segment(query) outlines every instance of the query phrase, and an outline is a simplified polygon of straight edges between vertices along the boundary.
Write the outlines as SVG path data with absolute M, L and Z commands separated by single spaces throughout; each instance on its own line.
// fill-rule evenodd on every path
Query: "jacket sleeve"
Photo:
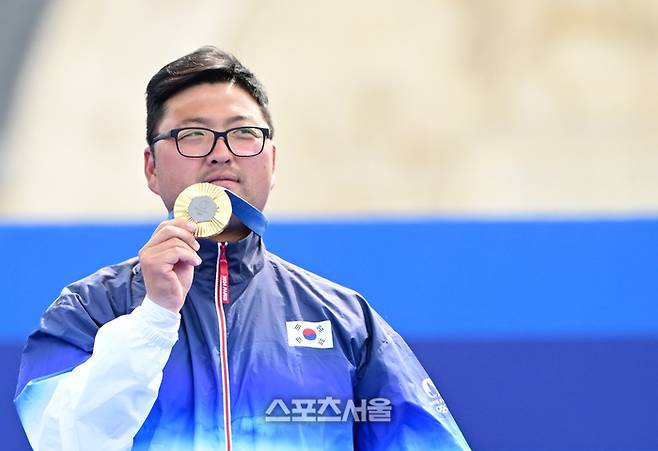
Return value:
M 369 337 L 365 352 L 364 360 L 358 371 L 355 399 L 367 401 L 367 420 L 355 423 L 356 447 L 360 451 L 399 450 L 415 451 L 438 450 L 470 450 L 469 446 L 432 381 L 407 344 L 377 313 L 368 306 L 365 309 Z
M 177 339 L 180 315 L 169 312 L 146 298 L 143 303 L 131 313 L 109 321 L 98 330 L 95 340 L 91 357 L 68 372 L 33 380 L 27 383 L 15 401 L 20 418 L 32 447 L 37 450 L 83 450 L 96 448 L 101 443 L 106 450 L 126 450 L 131 448 L 133 438 L 147 417 L 156 399 L 162 379 L 162 372 Z

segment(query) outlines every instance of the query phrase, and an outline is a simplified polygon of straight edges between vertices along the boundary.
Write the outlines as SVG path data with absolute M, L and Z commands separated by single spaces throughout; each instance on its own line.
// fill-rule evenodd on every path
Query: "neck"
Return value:
M 210 240 L 216 242 L 236 242 L 248 236 L 250 232 L 248 228 L 241 224 L 239 224 L 234 227 L 228 227 L 221 233 L 217 235 L 207 238 Z

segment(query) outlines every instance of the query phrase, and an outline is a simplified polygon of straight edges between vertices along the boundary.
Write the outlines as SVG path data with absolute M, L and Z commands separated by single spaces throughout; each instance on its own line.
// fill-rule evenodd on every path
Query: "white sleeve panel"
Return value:
M 130 314 L 119 317 L 102 326 L 96 335 L 92 357 L 60 378 L 43 413 L 33 408 L 33 415 L 42 414 L 40 418 L 22 419 L 31 443 L 36 450 L 60 450 L 73 451 L 94 449 L 113 450 L 127 450 L 131 448 L 133 439 L 148 415 L 157 397 L 162 378 L 162 371 L 178 338 L 180 315 L 164 309 L 146 297 L 143 303 Z

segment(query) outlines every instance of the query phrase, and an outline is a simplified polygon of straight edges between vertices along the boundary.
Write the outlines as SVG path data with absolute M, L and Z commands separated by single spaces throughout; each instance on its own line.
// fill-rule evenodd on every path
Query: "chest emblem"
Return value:
M 287 321 L 286 326 L 289 346 L 294 347 L 307 347 L 325 349 L 333 348 L 333 338 L 331 324 L 332 323 L 328 320 L 318 322 L 298 321 Z

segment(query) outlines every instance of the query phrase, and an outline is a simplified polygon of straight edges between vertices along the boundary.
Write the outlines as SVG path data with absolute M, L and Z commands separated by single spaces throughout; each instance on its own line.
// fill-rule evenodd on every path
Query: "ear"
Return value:
M 272 190 L 276 184 L 276 175 L 275 171 L 276 161 L 276 146 L 272 145 L 272 174 L 270 186 L 270 190 Z
M 158 183 L 156 166 L 155 161 L 155 157 L 149 146 L 144 149 L 144 172 L 147 182 L 149 189 L 156 194 L 160 195 L 159 185 Z

